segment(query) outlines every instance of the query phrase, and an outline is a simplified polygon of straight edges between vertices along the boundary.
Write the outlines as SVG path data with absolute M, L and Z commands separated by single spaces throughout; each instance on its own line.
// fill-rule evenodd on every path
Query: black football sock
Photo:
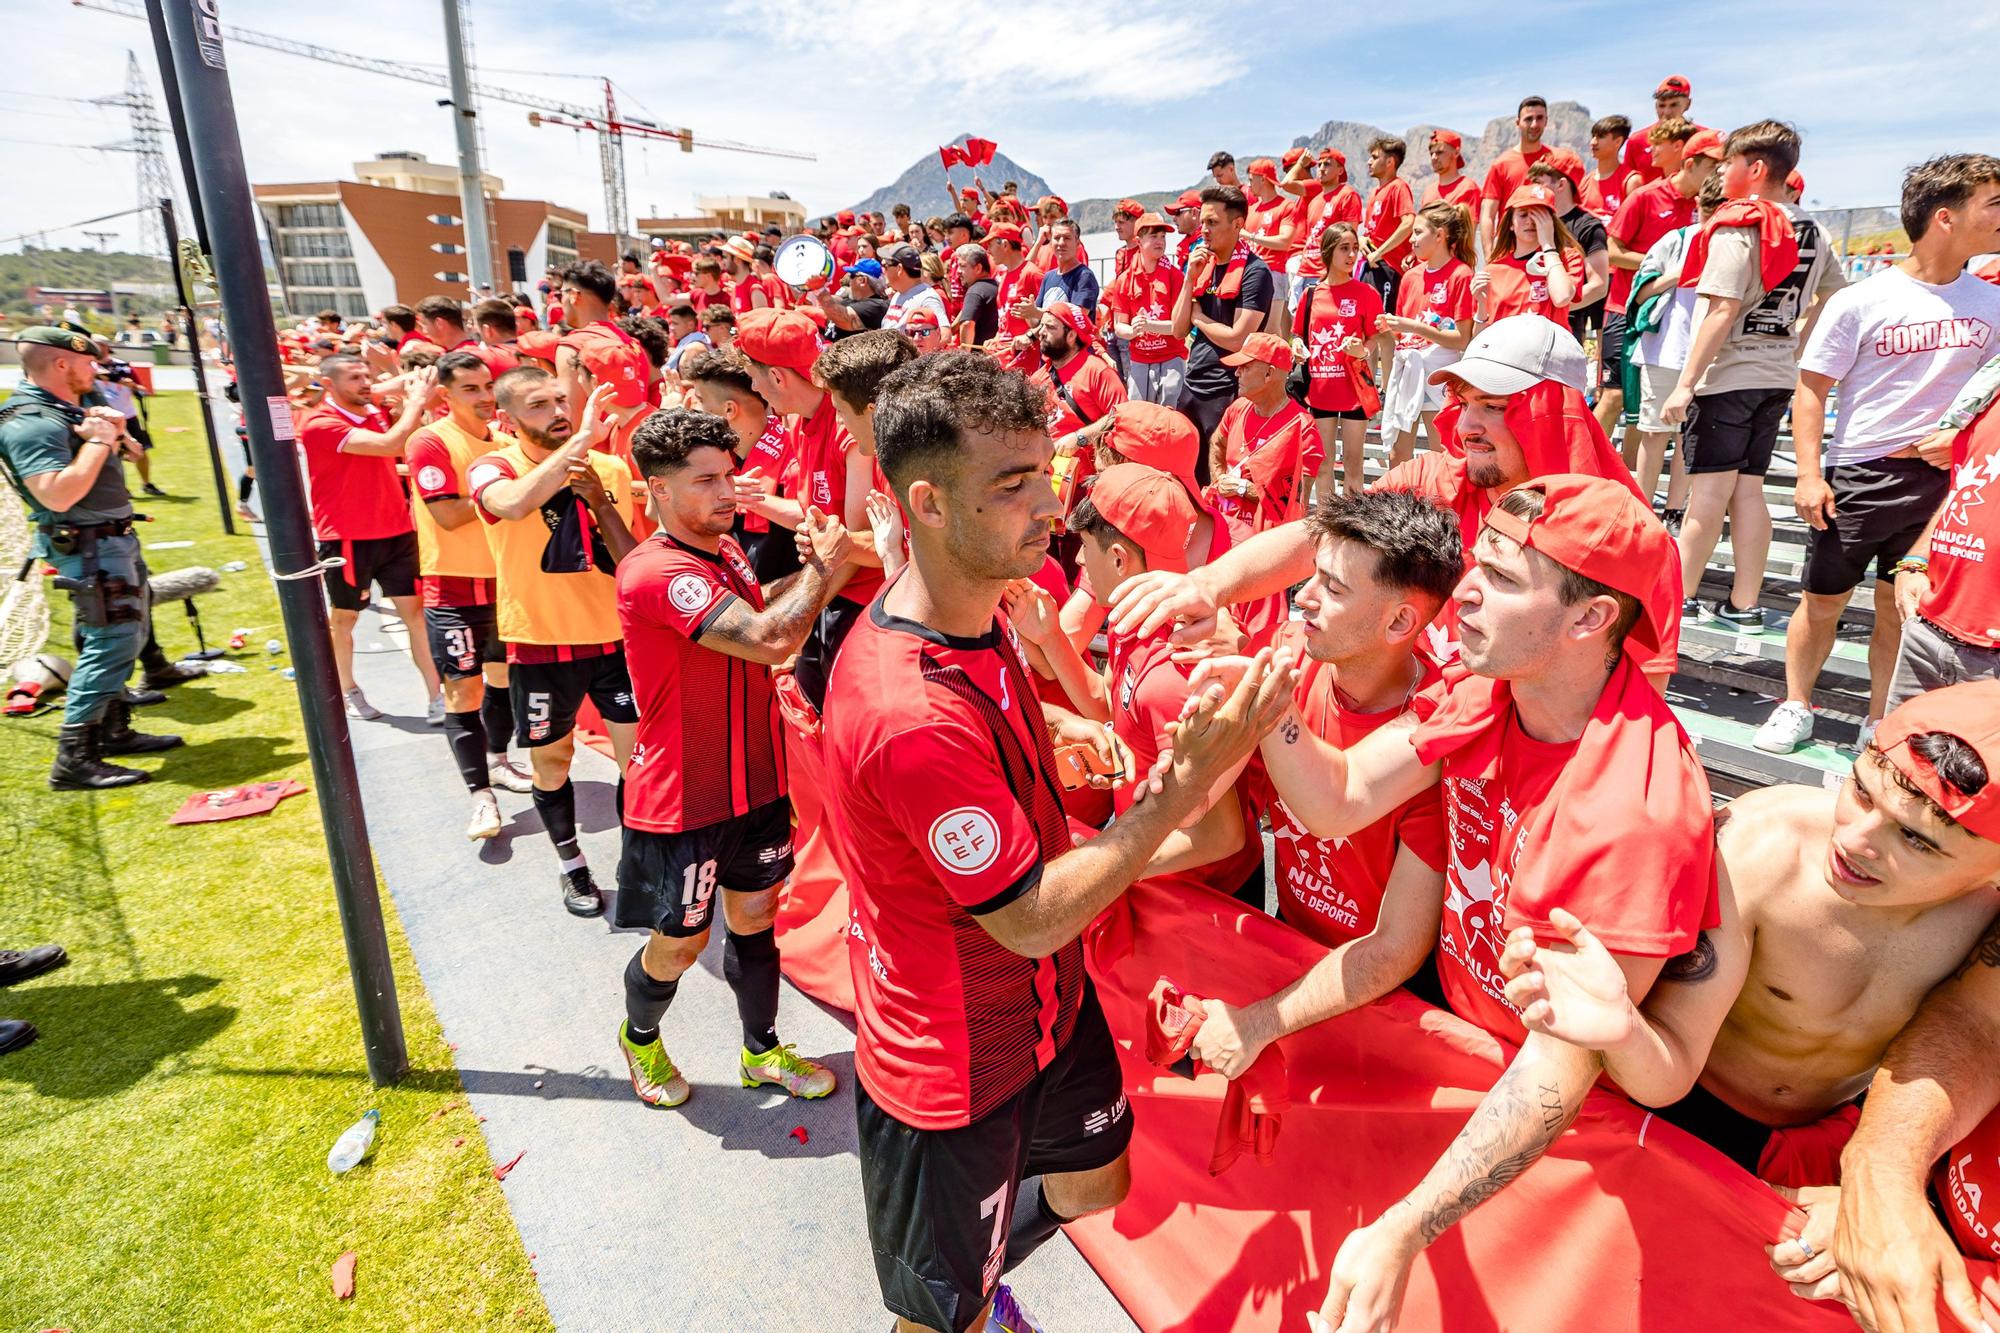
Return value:
M 627 1037 L 633 1044 L 644 1045 L 658 1039 L 658 1025 L 677 993 L 678 980 L 660 981 L 653 978 L 643 969 L 643 947 L 630 960 L 625 971 L 625 998 L 627 1013 Z
M 462 777 L 469 791 L 476 793 L 490 788 L 490 781 L 478 711 L 469 710 L 462 712 L 446 712 L 443 725 L 444 733 Z
M 247 472 L 239 477 L 237 490 L 240 504 L 247 504 L 253 491 L 255 483 L 255 475 Z
M 724 977 L 735 994 L 746 1047 L 755 1055 L 776 1047 L 775 1023 L 779 1002 L 779 954 L 773 927 L 753 934 L 727 933 L 724 955 Z
M 1049 1206 L 1044 1193 L 1042 1177 L 1037 1176 L 1021 1180 L 1011 1214 L 1002 1273 L 1011 1271 L 1054 1235 L 1066 1219 L 1059 1217 Z
M 574 784 L 567 778 L 561 787 L 551 791 L 536 787 L 532 793 L 532 799 L 565 870 L 570 870 L 583 859 L 577 839 Z
M 512 741 L 514 728 L 510 694 L 507 689 L 494 686 L 489 683 L 485 688 L 479 714 L 485 735 L 485 748 L 489 755 L 504 758 Z

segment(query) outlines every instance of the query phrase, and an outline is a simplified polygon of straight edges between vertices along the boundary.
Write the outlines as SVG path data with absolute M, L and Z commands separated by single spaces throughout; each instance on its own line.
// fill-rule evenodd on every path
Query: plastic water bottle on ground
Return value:
M 379 1122 L 379 1111 L 372 1109 L 341 1135 L 328 1154 L 327 1163 L 329 1170 L 336 1174 L 343 1174 L 359 1163 L 367 1154 L 374 1140 Z

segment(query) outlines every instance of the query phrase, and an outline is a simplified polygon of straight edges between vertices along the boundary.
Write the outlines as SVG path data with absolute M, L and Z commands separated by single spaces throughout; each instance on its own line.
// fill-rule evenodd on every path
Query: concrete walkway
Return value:
M 810 1104 L 739 1087 L 734 1064 L 741 1037 L 732 995 L 721 978 L 722 931 L 684 984 L 663 1026 L 668 1047 L 696 1090 L 679 1110 L 653 1111 L 634 1098 L 614 1037 L 622 1015 L 622 969 L 644 937 L 566 915 L 559 900 L 555 859 L 528 797 L 499 793 L 507 824 L 500 838 L 479 846 L 462 838 L 468 803 L 441 733 L 424 724 L 421 681 L 405 655 L 399 622 L 364 612 L 357 635 L 356 677 L 386 718 L 352 727 L 371 837 L 388 888 L 497 1165 L 525 1152 L 503 1186 L 557 1325 L 576 1333 L 797 1327 L 846 1331 L 886 1329 L 865 1234 L 853 1119 L 851 1023 L 786 985 L 781 1004 L 780 1037 L 832 1065 L 843 1084 L 831 1098 Z M 1135 1327 L 1065 1238 L 1058 1238 L 1015 1274 L 1017 1293 L 1048 1330 L 1117 1331 Z M 613 892 L 618 846 L 610 760 L 585 750 L 575 770 L 583 845 L 601 886 Z

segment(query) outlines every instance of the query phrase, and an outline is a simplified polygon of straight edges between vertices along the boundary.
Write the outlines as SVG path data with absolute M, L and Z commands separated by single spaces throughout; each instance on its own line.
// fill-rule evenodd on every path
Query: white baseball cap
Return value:
M 1587 385 L 1587 361 L 1582 347 L 1566 328 L 1538 314 L 1519 314 L 1498 320 L 1474 336 L 1458 361 L 1430 375 L 1429 382 L 1438 385 L 1455 378 L 1485 393 L 1508 395 L 1519 393 L 1544 380 L 1554 380 L 1583 393 Z

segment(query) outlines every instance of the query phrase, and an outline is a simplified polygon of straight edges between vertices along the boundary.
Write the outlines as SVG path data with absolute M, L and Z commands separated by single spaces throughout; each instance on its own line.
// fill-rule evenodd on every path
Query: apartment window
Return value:
M 298 232 L 281 235 L 281 253 L 288 258 L 350 258 L 353 252 L 345 232 L 315 233 L 311 232 Z
M 444 255 L 457 255 L 465 253 L 465 247 L 456 243 L 440 242 L 431 244 L 430 249 L 435 252 Z
M 286 279 L 293 286 L 305 285 L 343 287 L 360 287 L 358 267 L 354 263 L 338 262 L 289 260 L 287 266 Z
M 576 232 L 571 227 L 550 223 L 547 233 L 547 243 L 552 248 L 558 248 L 574 252 L 576 248 Z
M 468 275 L 460 272 L 446 271 L 440 271 L 433 274 L 435 279 L 441 282 L 456 283 L 463 283 L 469 281 Z
M 278 225 L 282 228 L 340 228 L 344 226 L 339 205 L 331 203 L 305 203 L 301 204 L 282 204 L 277 207 Z
M 433 224 L 441 226 L 453 227 L 461 225 L 461 218 L 456 215 L 439 213 L 427 215 L 427 220 Z

